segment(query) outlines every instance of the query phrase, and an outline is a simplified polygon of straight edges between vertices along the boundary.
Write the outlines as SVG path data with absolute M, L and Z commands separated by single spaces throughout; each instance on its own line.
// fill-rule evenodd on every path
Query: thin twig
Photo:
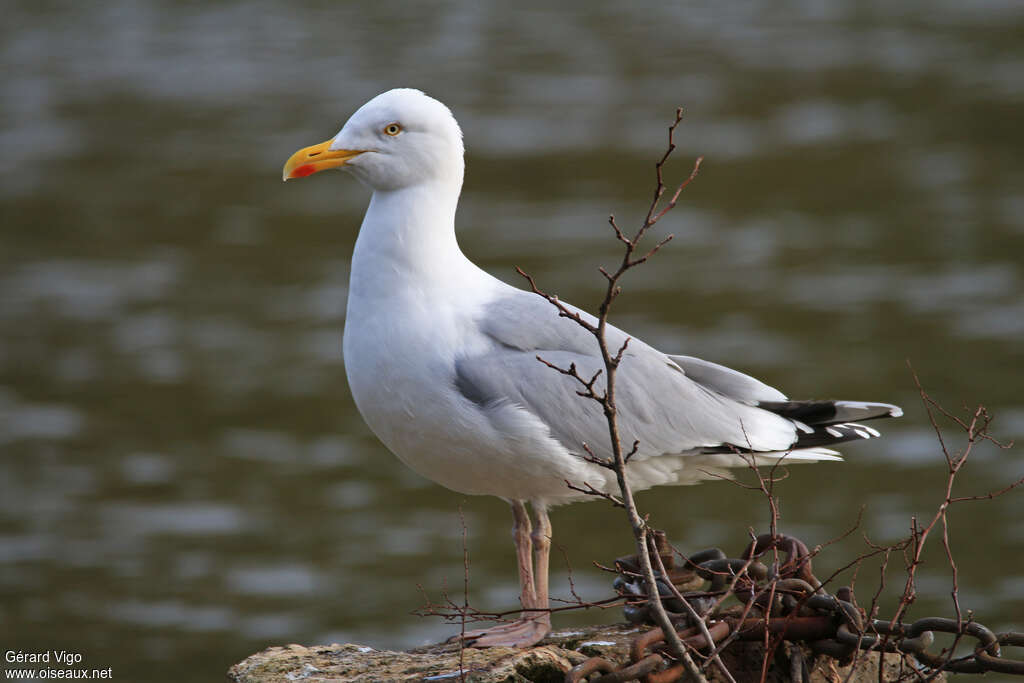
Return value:
M 464 573 L 464 593 L 463 610 L 460 616 L 459 661 L 459 681 L 463 683 L 466 679 L 466 674 L 464 666 L 465 637 L 466 629 L 466 613 L 469 608 L 469 561 L 467 537 L 467 527 L 463 510 L 460 503 L 458 510 L 462 532 L 462 542 Z
M 667 149 L 655 166 L 656 184 L 652 200 L 644 221 L 632 236 L 627 235 L 619 226 L 613 215 L 608 220 L 618 241 L 624 245 L 623 256 L 616 270 L 599 269 L 606 282 L 605 296 L 599 306 L 596 324 L 584 318 L 580 313 L 561 302 L 558 297 L 540 289 L 533 278 L 517 267 L 518 272 L 527 280 L 532 291 L 541 296 L 557 309 L 559 316 L 572 320 L 595 337 L 604 366 L 604 391 L 595 390 L 595 384 L 601 376 L 600 372 L 587 379 L 581 376 L 574 364 L 562 368 L 539 357 L 540 362 L 560 373 L 575 378 L 584 388 L 575 393 L 599 403 L 607 422 L 613 465 L 620 494 L 617 498 L 584 482 L 582 486 L 568 482 L 570 490 L 603 497 L 625 508 L 633 532 L 642 569 L 649 588 L 649 600 L 672 654 L 679 659 L 693 679 L 702 683 L 705 679 L 687 652 L 671 623 L 658 594 L 653 568 L 647 549 L 648 526 L 637 509 L 625 471 L 627 462 L 639 451 L 639 441 L 634 441 L 628 453 L 624 452 L 618 421 L 618 408 L 616 402 L 616 371 L 624 360 L 629 341 L 628 337 L 614 353 L 610 350 L 607 337 L 609 310 L 621 291 L 620 280 L 628 270 L 647 262 L 672 236 L 666 237 L 641 256 L 635 256 L 638 245 L 650 228 L 676 205 L 679 195 L 697 175 L 702 159 L 697 160 L 691 173 L 676 189 L 667 205 L 659 210 L 659 202 L 666 189 L 663 178 L 663 168 L 675 148 L 674 133 L 682 118 L 682 109 L 678 109 L 674 121 L 669 128 Z M 587 446 L 590 463 L 598 460 Z
M 665 583 L 675 598 L 681 602 L 691 619 L 696 624 L 706 641 L 711 654 L 710 658 L 718 667 L 724 678 L 731 683 L 737 683 L 719 656 L 718 650 L 707 626 L 706 617 L 699 614 L 697 612 L 679 590 L 668 579 L 668 574 L 660 554 L 652 538 L 648 537 L 650 555 L 656 559 L 658 572 L 666 579 Z

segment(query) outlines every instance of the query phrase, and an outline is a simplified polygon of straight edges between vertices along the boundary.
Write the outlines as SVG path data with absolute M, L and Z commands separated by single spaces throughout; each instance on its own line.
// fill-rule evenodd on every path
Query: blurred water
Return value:
M 757 3 L 687 7 L 597 2 L 518 10 L 499 2 L 302 6 L 271 2 L 144 2 L 10 3 L 0 34 L 0 165 L 3 214 L 0 253 L 0 640 L 4 649 L 72 649 L 124 680 L 210 680 L 248 653 L 267 644 L 356 640 L 387 648 L 440 639 L 452 628 L 407 614 L 422 603 L 416 584 L 435 594 L 462 583 L 461 506 L 472 560 L 472 600 L 483 608 L 508 608 L 517 594 L 504 504 L 450 494 L 407 471 L 376 442 L 353 409 L 339 353 L 350 252 L 367 193 L 340 174 L 281 185 L 279 167 L 294 149 L 328 137 L 365 99 L 392 86 L 419 86 L 451 105 L 467 134 L 468 176 L 459 218 L 463 248 L 479 263 L 512 282 L 518 264 L 565 298 L 592 308 L 602 283 L 594 268 L 617 255 L 604 221 L 611 211 L 626 225 L 640 218 L 674 107 L 688 109 L 672 178 L 686 175 L 690 157 L 706 154 L 704 172 L 662 227 L 678 236 L 667 250 L 629 279 L 617 321 L 652 344 L 744 368 L 795 396 L 865 398 L 903 403 L 909 415 L 885 428 L 886 439 L 848 449 L 848 463 L 796 469 L 782 486 L 783 526 L 818 544 L 847 528 L 865 504 L 863 528 L 877 540 L 892 540 L 937 503 L 944 474 L 940 454 L 905 364 L 910 360 L 933 395 L 953 409 L 983 401 L 997 415 L 994 430 L 1003 439 L 1024 435 L 1019 369 L 1024 361 L 1024 86 L 1024 12 L 1017 3 Z M 1024 539 L 1020 495 L 954 510 L 952 532 L 966 605 L 994 628 L 1024 627 Z M 644 493 L 641 504 L 682 546 L 740 548 L 749 525 L 764 525 L 766 512 L 758 497 L 726 484 Z M 617 512 L 592 503 L 555 511 L 555 531 L 583 596 L 605 596 L 608 579 L 590 565 L 629 550 L 629 531 Z M 987 447 L 960 481 L 965 494 L 996 488 L 1024 473 L 1020 456 Z M 911 615 L 950 614 L 948 573 L 937 551 L 923 568 L 923 591 Z M 861 548 L 856 533 L 823 556 L 824 567 L 840 567 Z M 587 613 L 558 617 L 560 625 L 618 616 Z M 568 595 L 563 561 L 556 559 L 556 591 Z

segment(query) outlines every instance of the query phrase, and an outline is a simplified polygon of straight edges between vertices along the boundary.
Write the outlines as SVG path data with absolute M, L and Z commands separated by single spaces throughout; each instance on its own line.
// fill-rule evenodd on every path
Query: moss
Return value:
M 531 683 L 560 683 L 565 680 L 566 671 L 551 662 L 542 663 L 530 662 L 524 662 L 516 665 L 516 671 L 522 678 L 522 679 Z

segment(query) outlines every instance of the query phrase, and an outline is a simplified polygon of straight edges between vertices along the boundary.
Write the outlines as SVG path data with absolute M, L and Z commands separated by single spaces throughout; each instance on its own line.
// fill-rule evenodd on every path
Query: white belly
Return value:
M 346 370 L 353 398 L 369 427 L 394 454 L 416 472 L 448 488 L 467 494 L 488 494 L 510 499 L 558 501 L 577 497 L 566 487 L 565 480 L 604 483 L 606 473 L 572 454 L 550 437 L 547 427 L 537 417 L 514 405 L 484 409 L 461 394 L 454 385 L 455 358 L 490 343 L 485 337 L 467 333 L 472 309 L 465 306 L 422 308 L 407 302 L 365 307 L 350 300 L 344 338 Z

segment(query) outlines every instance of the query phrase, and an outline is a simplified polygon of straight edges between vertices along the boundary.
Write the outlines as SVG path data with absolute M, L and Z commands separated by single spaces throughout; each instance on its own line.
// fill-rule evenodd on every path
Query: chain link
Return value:
M 990 671 L 1024 676 L 1024 660 L 1007 658 L 1002 647 L 1024 647 L 1024 633 L 1010 632 L 996 634 L 979 622 L 927 616 L 909 624 L 868 618 L 857 604 L 851 588 L 841 587 L 834 595 L 826 592 L 812 570 L 811 555 L 803 542 L 789 535 L 761 535 L 751 542 L 739 558 L 731 558 L 715 547 L 686 557 L 683 566 L 676 566 L 675 557 L 662 532 L 655 532 L 656 545 L 666 572 L 656 576 L 657 589 L 684 645 L 695 650 L 710 650 L 709 644 L 675 593 L 680 592 L 698 614 L 703 615 L 715 647 L 731 638 L 760 641 L 768 634 L 792 642 L 807 642 L 813 651 L 849 663 L 857 650 L 899 652 L 912 656 L 925 669 L 958 673 L 984 673 Z M 605 658 L 595 657 L 572 669 L 566 676 L 567 683 L 612 683 L 639 679 L 647 683 L 669 683 L 682 677 L 684 668 L 663 655 L 664 633 L 656 627 L 636 637 L 631 644 L 630 662 L 619 669 Z M 625 616 L 632 623 L 655 623 L 648 607 L 646 582 L 642 578 L 636 555 L 616 559 L 619 575 L 612 586 L 626 599 Z M 954 635 L 956 644 L 969 637 L 977 642 L 971 653 L 957 656 L 951 649 L 932 652 L 936 632 Z M 732 593 L 742 605 L 720 609 L 723 596 Z M 768 565 L 757 559 L 770 550 L 777 550 L 780 558 Z

